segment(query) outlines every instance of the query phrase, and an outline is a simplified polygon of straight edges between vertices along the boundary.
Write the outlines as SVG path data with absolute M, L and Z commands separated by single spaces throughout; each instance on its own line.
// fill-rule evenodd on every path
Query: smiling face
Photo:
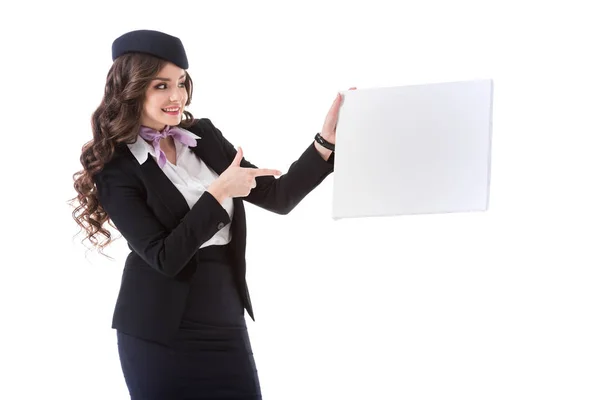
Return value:
M 185 86 L 186 74 L 184 70 L 177 66 L 171 63 L 166 63 L 165 65 L 151 82 L 146 91 L 140 124 L 158 130 L 164 129 L 166 125 L 173 126 L 177 125 L 181 122 L 184 108 L 187 102 L 188 96 Z

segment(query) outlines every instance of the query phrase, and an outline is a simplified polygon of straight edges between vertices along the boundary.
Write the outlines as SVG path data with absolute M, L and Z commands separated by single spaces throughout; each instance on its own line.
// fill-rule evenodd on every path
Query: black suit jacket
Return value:
M 232 239 L 232 258 L 238 286 L 245 308 L 253 320 L 254 315 L 245 278 L 246 222 L 243 200 L 279 214 L 287 214 L 333 171 L 333 154 L 328 161 L 323 160 L 312 143 L 284 174 L 277 178 L 270 176 L 256 177 L 257 185 L 246 198 L 234 198 L 234 211 L 232 221 L 224 209 L 210 193 L 205 192 L 191 209 L 181 194 L 162 171 L 151 156 L 140 166 L 125 144 L 118 146 L 114 156 L 95 177 L 99 202 L 127 242 L 131 252 L 126 260 L 111 327 L 129 334 L 167 344 L 174 337 L 184 311 L 190 281 L 197 267 L 194 255 L 201 245 L 227 224 L 231 223 Z M 227 169 L 235 157 L 236 149 L 208 119 L 198 119 L 188 130 L 200 136 L 196 147 L 189 148 L 219 175 Z M 240 166 L 256 168 L 253 164 L 243 159 Z

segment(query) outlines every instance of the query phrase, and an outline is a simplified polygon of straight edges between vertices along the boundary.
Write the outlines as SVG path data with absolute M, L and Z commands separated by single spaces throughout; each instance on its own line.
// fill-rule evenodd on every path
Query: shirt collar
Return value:
M 127 144 L 129 149 L 140 165 L 144 163 L 147 159 L 149 154 L 156 158 L 155 150 L 154 150 L 153 146 L 148 143 L 138 134 L 136 140 L 133 144 Z M 202 138 L 189 131 L 179 127 L 184 134 L 189 136 L 197 140 Z M 176 145 L 181 143 L 176 140 Z M 184 146 L 183 144 L 180 145 Z

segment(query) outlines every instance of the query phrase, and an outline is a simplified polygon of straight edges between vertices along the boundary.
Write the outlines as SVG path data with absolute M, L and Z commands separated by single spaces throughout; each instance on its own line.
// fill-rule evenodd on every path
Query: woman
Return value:
M 126 240 L 131 251 L 126 260 L 112 325 L 117 331 L 119 355 L 126 383 L 132 399 L 261 399 L 261 391 L 244 317 L 244 309 L 254 319 L 245 274 L 246 227 L 243 200 L 279 214 L 287 214 L 312 190 L 333 171 L 335 129 L 341 98 L 339 93 L 326 117 L 322 131 L 284 175 L 276 170 L 258 168 L 243 158 L 242 148 L 235 149 L 209 119 L 196 119 L 184 108 L 191 103 L 192 87 L 185 50 L 179 39 L 161 32 L 142 30 L 127 33 L 116 39 L 112 45 L 113 65 L 108 73 L 103 100 L 92 116 L 93 139 L 83 147 L 81 158 L 83 170 L 74 175 L 78 204 L 72 215 L 86 233 L 86 238 L 101 251 L 111 240 L 111 235 L 103 225 L 110 220 Z

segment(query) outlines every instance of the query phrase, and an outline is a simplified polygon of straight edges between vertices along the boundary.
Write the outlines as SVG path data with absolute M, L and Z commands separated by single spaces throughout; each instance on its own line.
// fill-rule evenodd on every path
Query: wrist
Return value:
M 321 156 L 325 161 L 328 161 L 331 155 L 335 149 L 335 144 L 331 142 L 333 142 L 333 138 L 329 139 L 329 135 L 325 133 L 322 136 L 320 132 L 315 135 L 315 141 L 314 143 L 317 150 Z
M 334 136 L 326 133 L 321 134 L 319 131 L 315 136 L 315 141 L 323 147 L 331 151 L 335 151 Z
M 332 151 L 324 147 L 315 140 L 314 143 L 314 145 L 317 151 L 326 162 L 332 154 Z
M 207 190 L 218 202 L 222 205 L 226 197 L 227 197 L 223 189 L 216 184 L 211 184 Z

